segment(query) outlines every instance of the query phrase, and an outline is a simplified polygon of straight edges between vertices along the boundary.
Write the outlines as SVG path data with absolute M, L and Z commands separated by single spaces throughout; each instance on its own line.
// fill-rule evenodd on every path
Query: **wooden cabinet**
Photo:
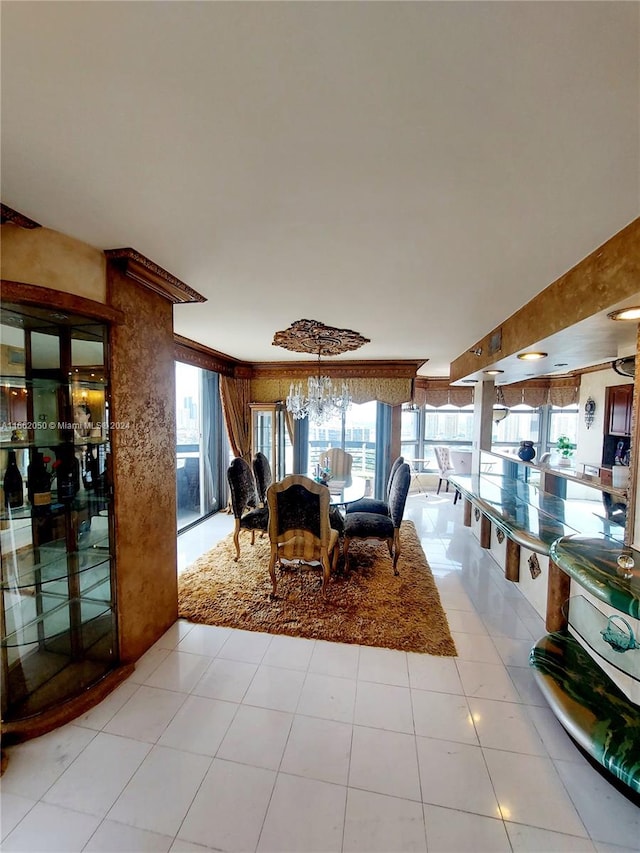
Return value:
M 619 435 L 630 435 L 631 431 L 634 385 L 631 383 L 623 385 L 606 388 L 606 402 L 605 429 L 608 434 Z

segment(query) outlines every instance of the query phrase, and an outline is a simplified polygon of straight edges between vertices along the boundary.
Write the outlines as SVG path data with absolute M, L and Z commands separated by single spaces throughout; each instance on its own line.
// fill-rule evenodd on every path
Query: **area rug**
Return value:
M 179 575 L 179 616 L 193 622 L 287 635 L 448 656 L 456 655 L 456 650 L 434 580 L 413 523 L 403 520 L 401 528 L 401 555 L 398 563 L 399 575 L 395 577 L 386 544 L 353 541 L 350 548 L 350 572 L 344 572 L 342 555 L 324 598 L 321 594 L 321 568 L 278 569 L 277 597 L 272 600 L 268 568 L 270 549 L 268 537 L 257 537 L 252 547 L 248 533 L 241 533 L 241 555 L 237 564 L 233 559 L 235 552 L 231 534 Z

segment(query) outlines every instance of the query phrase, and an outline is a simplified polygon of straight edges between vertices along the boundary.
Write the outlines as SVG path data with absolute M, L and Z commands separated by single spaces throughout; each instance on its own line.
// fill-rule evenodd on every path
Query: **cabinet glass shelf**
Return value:
M 581 595 L 576 595 L 569 598 L 569 624 L 591 649 L 615 668 L 640 683 L 640 649 L 632 649 L 622 652 L 615 651 L 604 639 L 601 632 L 607 627 L 608 616 L 592 604 L 588 599 Z M 638 640 L 637 633 L 638 620 L 625 614 L 624 618 L 631 626 Z M 621 627 L 621 623 L 617 621 L 617 627 Z
M 109 377 L 106 371 L 108 330 L 105 324 L 77 316 L 49 318 L 49 308 L 1 304 L 0 329 L 3 340 L 3 374 L 0 378 L 0 470 L 5 471 L 12 450 L 23 481 L 23 506 L 9 509 L 0 499 L 1 611 L 2 721 L 18 724 L 80 695 L 118 665 L 111 498 L 108 475 L 110 469 L 109 402 Z M 32 507 L 30 497 L 45 491 L 51 481 L 51 504 Z M 75 491 L 73 499 L 62 501 L 59 486 Z

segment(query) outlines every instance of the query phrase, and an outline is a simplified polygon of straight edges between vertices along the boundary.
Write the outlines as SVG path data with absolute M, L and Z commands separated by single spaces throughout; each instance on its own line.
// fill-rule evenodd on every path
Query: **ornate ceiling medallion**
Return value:
M 313 320 L 301 319 L 293 323 L 289 328 L 275 333 L 272 344 L 294 352 L 307 353 L 322 356 L 336 355 L 357 349 L 371 341 L 354 331 L 327 326 L 320 322 Z

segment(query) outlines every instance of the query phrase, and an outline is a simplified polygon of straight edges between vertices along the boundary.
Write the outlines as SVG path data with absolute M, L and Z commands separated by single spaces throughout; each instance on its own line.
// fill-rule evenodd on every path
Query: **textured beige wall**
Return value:
M 112 430 L 115 497 L 116 552 L 119 640 L 122 663 L 136 660 L 177 618 L 175 377 L 173 335 L 173 307 L 170 302 L 114 270 L 109 270 L 109 304 L 125 313 L 125 323 L 113 325 L 110 340 L 110 366 L 112 421 L 129 423 L 128 428 Z
M 76 239 L 46 228 L 26 229 L 8 223 L 1 226 L 0 237 L 2 245 L 1 262 L 1 277 L 7 280 L 22 282 L 63 291 L 104 303 L 106 299 L 106 262 L 103 252 Z

